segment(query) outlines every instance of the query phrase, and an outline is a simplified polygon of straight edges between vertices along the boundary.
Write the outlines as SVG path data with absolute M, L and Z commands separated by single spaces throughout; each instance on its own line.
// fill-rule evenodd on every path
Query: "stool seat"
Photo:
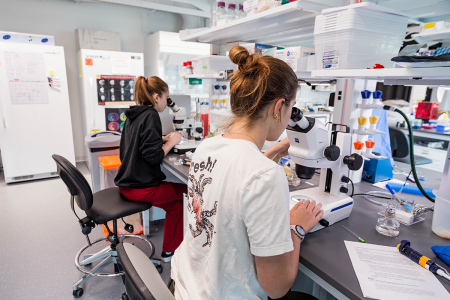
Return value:
M 93 194 L 93 204 L 89 209 L 85 211 L 88 217 L 98 224 L 103 224 L 109 221 L 119 219 L 151 208 L 152 204 L 148 202 L 140 202 L 130 201 L 121 194 L 118 187 L 105 189 Z

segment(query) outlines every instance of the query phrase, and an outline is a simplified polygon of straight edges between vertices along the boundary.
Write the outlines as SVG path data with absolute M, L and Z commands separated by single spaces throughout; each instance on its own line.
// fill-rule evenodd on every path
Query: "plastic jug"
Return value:
M 437 235 L 446 239 L 450 239 L 450 195 L 448 192 L 440 190 L 434 190 L 433 192 L 436 196 L 432 224 L 432 231 Z

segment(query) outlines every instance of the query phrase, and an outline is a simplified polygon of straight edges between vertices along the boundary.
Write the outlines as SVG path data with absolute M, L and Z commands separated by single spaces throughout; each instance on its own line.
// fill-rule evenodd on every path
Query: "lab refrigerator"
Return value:
M 131 105 L 135 105 L 134 100 L 134 79 L 140 76 L 144 76 L 144 57 L 142 53 L 137 53 L 97 50 L 82 49 L 78 52 L 79 68 L 79 78 L 83 101 L 84 119 L 83 129 L 85 135 L 99 131 L 115 131 L 120 132 L 125 118 L 123 113 Z
M 68 159 L 71 163 L 75 164 L 75 159 L 65 60 L 63 47 L 26 44 L 2 43 L 0 47 L 0 145 L 6 183 L 10 183 L 58 176 L 56 165 L 52 158 L 52 154 L 58 154 Z

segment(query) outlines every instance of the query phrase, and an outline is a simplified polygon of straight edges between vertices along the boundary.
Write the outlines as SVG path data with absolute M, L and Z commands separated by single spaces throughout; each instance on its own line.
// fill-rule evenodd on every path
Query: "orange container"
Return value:
M 117 175 L 118 169 L 121 165 L 120 157 L 118 154 L 114 156 L 109 156 L 99 157 L 98 159 L 100 166 L 100 184 L 101 190 L 113 187 L 115 187 L 114 179 Z M 117 225 L 119 235 L 130 234 L 143 234 L 143 227 L 140 218 L 139 214 L 134 214 L 123 218 L 127 223 L 133 225 L 134 229 L 133 233 L 126 232 L 124 228 L 125 225 L 121 219 L 118 220 L 118 227 Z M 113 222 L 109 220 L 108 226 L 111 231 L 113 230 Z M 103 230 L 106 238 L 108 236 L 108 232 L 105 226 L 103 226 Z

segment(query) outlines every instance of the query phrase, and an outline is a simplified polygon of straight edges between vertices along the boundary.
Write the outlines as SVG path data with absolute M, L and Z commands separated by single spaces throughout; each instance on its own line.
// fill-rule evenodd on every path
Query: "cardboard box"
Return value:
M 299 47 L 290 47 L 285 49 L 284 52 L 284 60 L 294 71 L 294 72 L 303 70 L 306 71 L 307 59 L 301 59 L 299 58 L 306 57 L 307 57 L 314 54 L 314 48 L 312 48 L 297 46 Z

